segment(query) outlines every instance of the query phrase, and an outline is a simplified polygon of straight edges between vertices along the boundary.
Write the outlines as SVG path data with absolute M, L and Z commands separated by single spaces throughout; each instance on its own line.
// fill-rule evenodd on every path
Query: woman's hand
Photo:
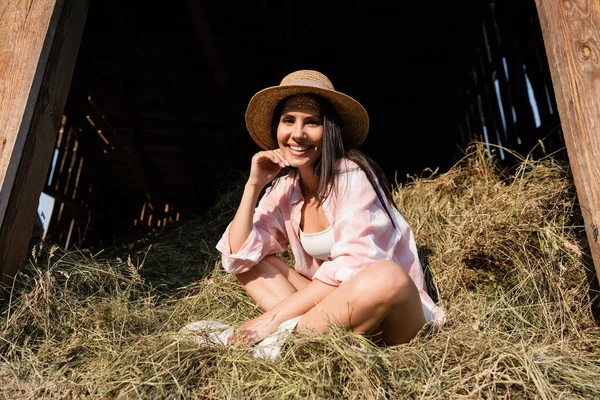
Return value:
M 248 183 L 261 188 L 265 186 L 274 179 L 284 166 L 289 166 L 289 164 L 279 149 L 274 149 L 276 150 L 263 151 L 256 153 L 252 158 L 250 174 L 248 181 Z
M 250 347 L 258 343 L 264 339 L 270 334 L 274 332 L 278 327 L 274 317 L 267 313 L 266 313 L 256 318 L 248 321 L 247 321 L 238 328 L 229 339 L 227 344 L 230 345 L 244 347 Z

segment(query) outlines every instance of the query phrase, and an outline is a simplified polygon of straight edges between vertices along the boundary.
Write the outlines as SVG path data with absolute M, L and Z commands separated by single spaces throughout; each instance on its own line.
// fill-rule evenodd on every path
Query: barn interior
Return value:
M 167 2 L 92 0 L 46 185 L 40 203 L 38 236 L 66 247 L 100 247 L 125 242 L 164 228 L 170 224 L 203 215 L 228 183 L 236 181 L 249 166 L 251 156 L 259 149 L 246 132 L 244 114 L 249 98 L 260 89 L 278 84 L 284 75 L 298 69 L 317 69 L 329 77 L 337 89 L 359 100 L 370 114 L 370 134 L 360 149 L 379 163 L 390 181 L 400 183 L 429 169 L 444 172 L 459 160 L 470 140 L 487 141 L 490 151 L 509 168 L 512 155 L 502 147 L 533 157 L 553 156 L 567 159 L 534 0 L 475 0 L 414 2 L 368 1 L 259 0 L 232 2 L 209 0 L 174 0 Z

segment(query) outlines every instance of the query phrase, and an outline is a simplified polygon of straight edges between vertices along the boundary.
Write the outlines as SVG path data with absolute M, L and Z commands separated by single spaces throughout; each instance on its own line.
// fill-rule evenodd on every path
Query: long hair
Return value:
M 356 148 L 346 148 L 342 134 L 343 128 L 341 119 L 335 107 L 327 100 L 321 96 L 314 94 L 305 94 L 317 100 L 321 108 L 324 134 L 323 141 L 323 147 L 321 156 L 315 165 L 314 172 L 319 178 L 319 184 L 317 197 L 318 205 L 322 205 L 326 198 L 332 193 L 338 172 L 335 166 L 338 160 L 345 158 L 355 163 L 364 171 L 378 198 L 391 220 L 393 225 L 396 226 L 388 205 L 398 208 L 393 200 L 389 183 L 379 165 L 373 160 Z M 278 143 L 277 136 L 277 130 L 282 112 L 283 106 L 291 96 L 281 100 L 274 109 L 271 126 L 271 132 L 274 143 Z M 277 184 L 277 178 L 272 184 Z

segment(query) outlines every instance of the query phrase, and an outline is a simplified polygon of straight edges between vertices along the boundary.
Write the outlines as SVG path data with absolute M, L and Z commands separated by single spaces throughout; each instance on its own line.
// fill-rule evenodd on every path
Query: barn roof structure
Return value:
M 373 135 L 365 142 L 365 149 L 379 159 L 385 170 L 414 173 L 431 166 L 430 160 L 442 160 L 443 167 L 452 164 L 452 154 L 444 154 L 444 149 L 452 146 L 453 136 L 435 133 L 447 130 L 456 107 L 453 102 L 457 86 L 456 78 L 467 75 L 476 55 L 471 53 L 479 27 L 470 2 L 465 2 L 461 8 L 433 15 L 423 24 L 414 24 L 408 14 L 427 15 L 426 7 L 414 5 L 403 17 L 390 14 L 387 3 L 358 2 L 351 7 L 342 7 L 336 2 L 273 2 L 239 2 L 232 8 L 228 3 L 213 1 L 173 1 L 169 6 L 141 7 L 139 2 L 113 2 L 97 0 L 91 3 L 65 111 L 69 123 L 106 148 L 107 154 L 94 152 L 89 159 L 126 173 L 111 177 L 111 196 L 125 192 L 139 213 L 147 193 L 153 203 L 168 204 L 187 216 L 210 205 L 217 189 L 230 170 L 247 168 L 249 158 L 258 148 L 250 139 L 244 125 L 245 106 L 252 94 L 264 87 L 274 85 L 291 70 L 305 68 L 321 70 L 331 77 L 338 89 L 344 90 L 363 102 L 371 114 Z M 424 149 L 416 158 L 411 150 L 397 158 L 399 148 Z M 416 40 L 401 40 L 414 35 L 429 38 L 425 48 Z M 426 142 L 433 134 L 438 138 L 435 147 Z
M 318 69 L 330 77 L 337 89 L 348 93 L 364 105 L 371 116 L 371 132 L 362 149 L 379 162 L 392 181 L 431 168 L 446 169 L 456 162 L 468 141 L 477 138 L 526 153 L 543 138 L 549 151 L 566 158 L 565 143 L 572 164 L 595 265 L 600 266 L 598 237 L 600 138 L 592 134 L 598 123 L 598 48 L 598 13 L 591 0 L 582 2 L 516 1 L 407 2 L 397 10 L 390 1 L 248 1 L 180 0 L 154 5 L 136 0 L 9 0 L 0 7 L 0 61 L 1 97 L 0 120 L 6 128 L 0 152 L 0 267 L 7 284 L 26 254 L 41 191 L 56 200 L 49 219 L 48 235 L 59 244 L 101 245 L 131 237 L 205 211 L 214 201 L 220 187 L 246 166 L 257 148 L 246 132 L 243 116 L 247 102 L 257 90 L 277 84 L 284 75 L 296 69 Z

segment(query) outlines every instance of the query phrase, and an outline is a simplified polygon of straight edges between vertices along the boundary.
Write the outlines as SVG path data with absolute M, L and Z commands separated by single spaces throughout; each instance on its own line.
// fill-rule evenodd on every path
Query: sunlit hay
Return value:
M 500 171 L 479 143 L 469 148 L 463 160 L 446 173 L 417 177 L 394 189 L 394 197 L 404 217 L 413 228 L 432 291 L 447 312 L 448 323 L 441 328 L 425 327 L 410 344 L 379 348 L 365 338 L 334 327 L 327 334 L 315 335 L 296 332 L 276 360 L 256 359 L 246 349 L 198 344 L 196 336 L 178 332 L 187 323 L 204 319 L 217 320 L 235 326 L 260 313 L 234 277 L 224 272 L 214 245 L 233 216 L 243 188 L 243 179 L 226 190 L 206 217 L 170 225 L 160 235 L 146 238 L 122 249 L 65 251 L 47 244 L 37 245 L 15 284 L 13 295 L 0 316 L 0 398 L 168 398 L 304 398 L 393 399 L 416 398 L 597 398 L 600 394 L 600 330 L 594 325 L 590 309 L 591 295 L 585 271 L 593 271 L 573 186 L 565 166 L 553 160 L 524 161 L 512 171 Z
M 525 160 L 511 175 L 503 174 L 489 162 L 488 157 L 481 146 L 470 148 L 470 153 L 450 171 L 438 177 L 419 179 L 395 191 L 395 199 L 406 218 L 411 221 L 418 242 L 427 251 L 429 264 L 435 276 L 435 281 L 449 309 L 455 305 L 457 296 L 479 296 L 498 305 L 485 311 L 496 314 L 498 306 L 507 311 L 502 313 L 506 330 L 514 326 L 528 326 L 561 335 L 566 328 L 576 331 L 589 323 L 588 286 L 585 270 L 594 267 L 582 248 L 585 244 L 585 236 L 577 210 L 575 194 L 562 165 L 551 159 L 534 162 Z M 511 311 L 511 304 L 519 308 L 518 312 Z

